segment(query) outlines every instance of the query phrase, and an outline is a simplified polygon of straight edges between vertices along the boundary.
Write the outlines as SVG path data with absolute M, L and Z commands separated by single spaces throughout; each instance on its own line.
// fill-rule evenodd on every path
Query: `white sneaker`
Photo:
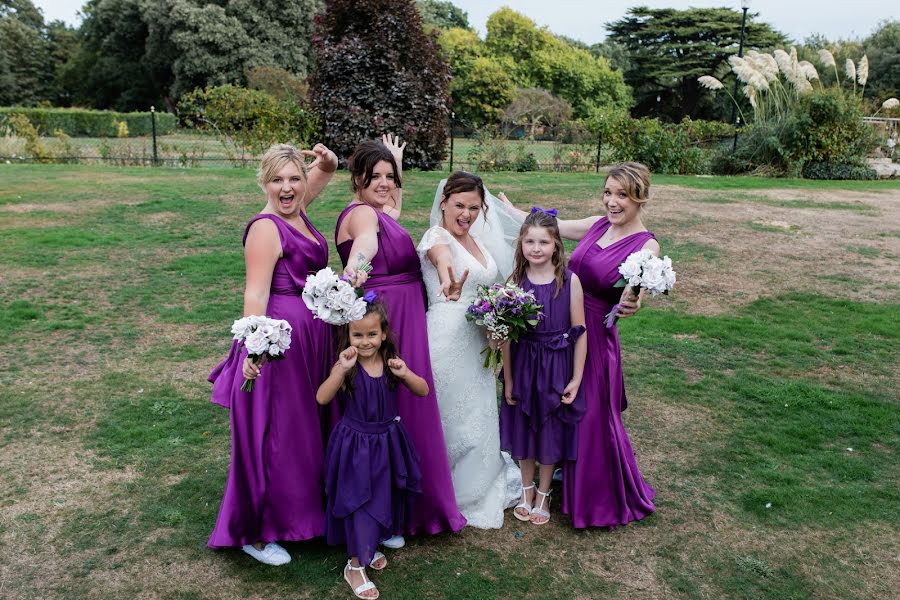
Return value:
M 383 541 L 380 543 L 384 546 L 391 549 L 398 549 L 404 547 L 405 543 L 404 537 L 400 535 L 396 535 Z
M 261 551 L 251 544 L 243 545 L 242 550 L 260 562 L 270 565 L 279 566 L 289 563 L 291 559 L 289 553 L 281 546 L 274 542 L 267 544 Z

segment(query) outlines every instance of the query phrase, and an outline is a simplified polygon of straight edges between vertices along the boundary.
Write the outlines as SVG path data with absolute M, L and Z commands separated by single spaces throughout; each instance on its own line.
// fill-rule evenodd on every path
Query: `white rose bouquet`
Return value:
M 374 291 L 363 294 L 363 289 L 353 287 L 347 279 L 340 276 L 327 266 L 307 278 L 302 294 L 303 301 L 315 317 L 333 325 L 343 325 L 362 318 L 365 314 L 367 303 L 373 301 L 375 297 Z M 358 269 L 367 272 L 371 271 L 371 265 L 367 263 Z
M 292 327 L 286 320 L 274 319 L 264 316 L 251 315 L 234 321 L 231 330 L 235 340 L 242 342 L 248 351 L 248 355 L 258 366 L 265 356 L 270 360 L 279 360 L 284 358 L 284 353 L 290 348 Z M 254 380 L 245 380 L 241 387 L 241 391 L 250 392 L 254 389 Z
M 619 267 L 620 279 L 613 287 L 630 287 L 633 294 L 637 296 L 642 288 L 646 289 L 651 295 L 666 294 L 673 288 L 676 281 L 676 273 L 672 268 L 672 261 L 667 255 L 660 259 L 648 250 L 644 249 L 629 255 Z M 610 328 L 616 323 L 619 304 L 615 304 L 606 318 L 606 327 Z

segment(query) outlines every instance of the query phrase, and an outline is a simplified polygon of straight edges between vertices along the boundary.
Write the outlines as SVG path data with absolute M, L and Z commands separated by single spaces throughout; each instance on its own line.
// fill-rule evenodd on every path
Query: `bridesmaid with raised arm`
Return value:
M 272 565 L 283 565 L 292 559 L 278 541 L 300 541 L 324 535 L 323 478 L 324 449 L 316 391 L 331 369 L 331 327 L 314 318 L 300 297 L 308 274 L 328 265 L 327 241 L 305 215 L 311 203 L 331 179 L 337 166 L 337 156 L 320 143 L 310 151 L 300 151 L 286 143 L 272 146 L 263 157 L 256 177 L 265 194 L 266 206 L 247 224 L 243 238 L 246 269 L 243 316 L 262 315 L 287 320 L 292 326 L 291 345 L 281 360 L 257 366 L 247 356 L 247 350 L 234 341 L 228 358 L 215 368 L 208 379 L 213 382 L 212 401 L 230 409 L 231 462 L 224 494 L 214 528 L 207 545 L 212 548 L 239 547 L 258 561 Z M 245 378 L 258 378 L 252 392 L 240 391 Z M 304 154 L 317 156 L 311 166 L 304 165 Z
M 645 517 L 655 510 L 652 501 L 656 492 L 641 476 L 621 415 L 627 404 L 622 370 L 618 328 L 605 326 L 605 317 L 618 303 L 617 316 L 622 319 L 632 316 L 640 308 L 641 298 L 632 295 L 628 286 L 624 290 L 612 286 L 620 279 L 618 268 L 630 254 L 645 248 L 658 256 L 660 248 L 653 234 L 645 228 L 641 218 L 643 206 L 649 199 L 650 171 L 640 163 L 628 162 L 611 166 L 604 184 L 603 201 L 607 217 L 593 216 L 578 220 L 558 220 L 561 237 L 580 242 L 570 257 L 569 269 L 579 277 L 583 288 L 588 347 L 583 379 L 587 410 L 579 426 L 577 461 L 564 463 L 563 512 L 569 514 L 576 528 L 622 525 Z M 502 201 L 509 202 L 503 194 L 498 194 Z M 518 211 L 523 220 L 527 213 Z
M 375 290 L 385 306 L 394 329 L 399 354 L 413 372 L 420 374 L 428 384 L 428 396 L 417 398 L 404 388 L 398 390 L 398 412 L 420 456 L 422 475 L 422 493 L 415 502 L 406 530 L 383 542 L 386 547 L 399 548 L 405 543 L 403 535 L 428 534 L 461 530 L 467 522 L 456 505 L 446 448 L 434 388 L 426 327 L 424 287 L 418 254 L 411 238 L 398 221 L 402 208 L 401 171 L 403 148 L 390 134 L 380 141 L 366 141 L 358 145 L 348 162 L 354 199 L 337 218 L 335 242 L 347 275 L 358 285 L 364 281 L 366 290 Z M 358 268 L 365 262 L 371 262 L 372 270 L 367 274 Z

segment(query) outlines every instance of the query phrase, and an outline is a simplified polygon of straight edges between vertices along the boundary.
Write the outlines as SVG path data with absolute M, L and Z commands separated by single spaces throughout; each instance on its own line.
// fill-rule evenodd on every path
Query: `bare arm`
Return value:
M 382 135 L 382 143 L 389 149 L 395 160 L 399 174 L 402 182 L 402 169 L 403 153 L 407 144 L 406 142 L 400 143 L 400 137 L 389 133 Z M 402 209 L 402 188 L 397 187 L 393 194 L 394 206 L 392 207 L 384 206 L 384 213 L 396 220 L 399 220 Z
M 316 394 L 316 401 L 321 405 L 326 405 L 330 403 L 340 388 L 349 371 L 357 363 L 358 352 L 356 348 L 351 346 L 346 349 L 339 354 L 338 360 L 333 367 L 328 377 L 319 387 Z
M 576 342 L 574 350 L 573 376 L 563 391 L 563 403 L 568 404 L 574 401 L 582 381 L 587 352 L 587 334 L 583 333 Z M 583 291 L 579 278 L 573 273 L 570 288 L 570 320 L 572 326 L 585 326 Z
M 513 398 L 513 380 L 511 358 L 511 342 L 505 342 L 501 347 L 503 366 L 502 364 L 504 379 L 504 399 L 508 405 L 513 406 L 517 403 Z
M 457 301 L 460 297 L 462 288 L 469 273 L 468 269 L 465 270 L 461 278 L 457 280 L 453 271 L 452 264 L 452 257 L 448 244 L 436 244 L 427 251 L 426 255 L 435 267 L 437 271 L 441 285 L 441 293 L 448 300 Z
M 244 252 L 245 256 L 246 276 L 243 311 L 244 316 L 257 315 L 265 315 L 267 307 L 274 267 L 282 252 L 280 236 L 276 225 L 270 219 L 259 219 L 251 225 L 246 239 Z
M 303 155 L 314 156 L 315 160 L 308 166 L 307 183 L 307 192 L 304 198 L 304 209 L 308 208 L 333 177 L 338 165 L 338 160 L 335 154 L 323 144 L 320 143 L 315 145 L 311 151 L 303 151 Z
M 353 209 L 347 216 L 347 234 L 353 241 L 344 273 L 356 274 L 360 264 L 365 261 L 371 262 L 378 251 L 378 232 L 379 224 L 375 209 L 369 207 Z
M 597 221 L 601 217 L 593 215 L 582 219 L 572 220 L 559 219 L 557 220 L 561 237 L 575 241 L 580 241 Z M 523 221 L 527 217 L 529 213 L 514 206 L 504 193 L 500 192 L 497 197 L 515 212 L 514 213 Z
M 425 397 L 429 391 L 429 387 L 427 383 L 423 378 L 411 371 L 403 360 L 397 357 L 388 360 L 387 366 L 415 396 Z
M 348 370 L 344 369 L 338 361 L 333 367 L 328 377 L 319 387 L 316 393 L 316 400 L 318 404 L 323 405 L 329 404 L 338 392 L 347 374 Z

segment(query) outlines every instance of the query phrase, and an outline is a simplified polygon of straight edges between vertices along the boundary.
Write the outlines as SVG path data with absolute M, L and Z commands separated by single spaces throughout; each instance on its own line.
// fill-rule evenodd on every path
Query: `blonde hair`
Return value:
M 649 169 L 641 163 L 635 162 L 625 162 L 611 166 L 607 174 L 607 179 L 612 178 L 620 184 L 631 200 L 642 205 L 650 199 L 650 179 L 651 177 Z
M 279 172 L 289 163 L 293 163 L 297 166 L 304 184 L 304 195 L 305 197 L 307 187 L 306 168 L 303 154 L 294 146 L 287 144 L 275 144 L 270 147 L 263 156 L 257 171 L 257 180 L 261 188 L 265 191 L 265 185 L 273 180 Z

